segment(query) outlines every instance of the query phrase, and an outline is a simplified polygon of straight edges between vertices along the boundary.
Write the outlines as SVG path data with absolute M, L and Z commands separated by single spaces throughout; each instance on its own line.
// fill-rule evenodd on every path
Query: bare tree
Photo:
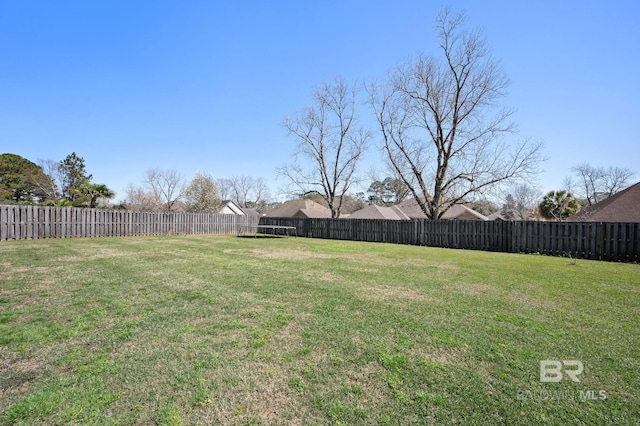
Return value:
M 153 211 L 161 208 L 161 201 L 150 191 L 141 186 L 136 186 L 132 184 L 125 189 L 125 200 L 121 202 L 128 210 L 141 211 Z
M 519 220 L 528 220 L 531 218 L 534 211 L 539 204 L 542 197 L 542 193 L 534 187 L 524 184 L 516 186 L 513 190 L 506 195 L 502 211 L 503 216 L 508 219 Z
M 160 209 L 168 211 L 175 210 L 176 204 L 183 195 L 185 187 L 184 181 L 181 175 L 175 170 L 163 170 L 152 168 L 147 170 L 144 182 L 150 192 L 153 196 L 155 200 L 159 200 L 161 204 Z
M 221 200 L 226 201 L 231 200 L 233 195 L 233 189 L 232 180 L 227 178 L 220 178 L 215 181 L 216 185 L 217 184 L 220 195 Z
M 581 163 L 570 170 L 576 175 L 576 182 L 570 177 L 565 178 L 565 185 L 569 191 L 575 193 L 578 198 L 583 200 L 585 205 L 589 206 L 605 199 L 626 188 L 629 184 L 630 179 L 636 174 L 633 171 L 627 168 L 609 166 L 609 168 L 599 167 L 595 167 L 587 163 Z
M 245 208 L 249 206 L 247 205 L 250 201 L 250 195 L 254 189 L 256 180 L 252 177 L 243 175 L 241 176 L 235 176 L 230 179 L 231 183 L 231 188 L 233 196 L 232 199 L 242 207 Z
M 216 180 L 222 200 L 232 200 L 241 207 L 246 208 L 255 208 L 260 212 L 266 211 L 270 198 L 270 192 L 266 181 L 261 177 L 257 178 L 250 176 L 241 175 L 230 178 L 218 179 Z
M 315 89 L 313 95 L 313 106 L 307 107 L 295 116 L 285 119 L 282 124 L 297 141 L 297 146 L 292 163 L 279 168 L 280 174 L 288 178 L 297 189 L 303 192 L 318 191 L 327 203 L 333 217 L 340 217 L 343 197 L 354 182 L 357 166 L 372 134 L 357 126 L 356 105 L 357 90 L 355 85 L 336 78 L 332 84 L 324 83 Z
M 184 191 L 184 198 L 187 211 L 191 212 L 206 213 L 213 213 L 218 211 L 220 207 L 220 197 L 217 185 L 211 175 L 199 172 L 194 177 Z
M 56 200 L 62 197 L 59 189 L 62 187 L 61 178 L 59 167 L 59 162 L 52 160 L 45 160 L 40 159 L 37 164 L 39 165 L 44 174 L 33 178 L 33 183 L 37 186 L 39 190 L 46 194 L 46 199 L 51 200 Z
M 271 197 L 269 188 L 265 180 L 261 177 L 257 178 L 251 178 L 251 187 L 248 195 L 248 199 L 245 200 L 245 207 L 251 208 L 255 208 L 259 213 L 264 213 L 268 208 L 269 203 Z
M 371 103 L 382 134 L 384 151 L 388 161 L 407 186 L 425 214 L 432 219 L 437 219 L 453 205 L 464 202 L 467 197 L 486 192 L 508 181 L 532 178 L 542 160 L 540 156 L 541 144 L 528 141 L 511 144 L 504 137 L 514 132 L 514 126 L 510 119 L 512 112 L 497 106 L 497 101 L 504 96 L 508 81 L 497 61 L 492 58 L 485 39 L 479 32 L 468 32 L 463 29 L 464 15 L 451 13 L 446 9 L 437 16 L 436 25 L 442 58 L 420 55 L 397 67 L 385 85 L 372 84 L 369 91 Z
M 260 177 L 255 180 L 254 190 L 253 194 L 254 204 L 257 209 L 261 212 L 266 211 L 266 207 L 269 202 L 271 198 L 271 193 L 267 184 L 264 178 Z

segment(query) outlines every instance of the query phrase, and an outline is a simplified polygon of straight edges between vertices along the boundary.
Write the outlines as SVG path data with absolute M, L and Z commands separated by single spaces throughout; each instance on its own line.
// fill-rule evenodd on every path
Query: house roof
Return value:
M 523 220 L 533 220 L 532 212 L 528 210 L 522 211 L 522 212 L 515 209 L 503 209 L 495 212 L 487 216 L 487 219 L 491 221 L 500 221 Z
M 226 200 L 222 201 L 222 206 L 220 210 L 222 213 L 225 209 L 231 212 L 231 214 L 235 214 L 242 215 L 244 214 L 241 207 L 237 205 L 234 201 L 230 200 Z
M 441 219 L 448 220 L 456 219 L 461 220 L 489 220 L 487 217 L 476 211 L 462 204 L 457 204 L 452 206 L 442 215 Z M 410 218 L 413 219 L 426 219 L 427 217 L 418 204 L 417 200 L 413 198 L 404 201 L 396 206 Z
M 572 216 L 566 220 L 571 221 L 604 222 L 640 222 L 640 182 L 639 182 L 591 206 L 585 208 L 577 214 Z
M 476 211 L 464 205 L 460 204 L 455 204 L 450 207 L 443 215 L 442 213 L 441 219 L 446 220 L 482 220 L 484 221 L 489 220 L 487 217 Z
M 506 221 L 509 220 L 505 218 L 500 210 L 488 215 L 487 218 L 487 219 L 491 221 Z
M 331 213 L 329 209 L 306 208 L 305 209 L 301 209 L 294 215 L 295 217 L 318 218 L 331 218 Z
M 367 206 L 362 209 L 352 213 L 349 217 L 351 219 L 377 219 L 400 220 L 410 220 L 409 216 L 404 213 L 398 206 L 385 207 L 372 204 Z
M 220 210 L 221 213 L 241 215 L 252 216 L 258 216 L 259 212 L 253 208 L 244 208 L 240 207 L 237 203 L 231 200 L 222 200 L 222 206 Z
M 265 216 L 270 217 L 302 217 L 325 218 L 331 218 L 331 211 L 327 208 L 311 200 L 290 200 L 266 212 Z
M 411 198 L 403 201 L 396 206 L 401 209 L 403 213 L 411 219 L 426 219 L 427 217 L 422 210 L 418 204 L 417 200 L 415 198 Z

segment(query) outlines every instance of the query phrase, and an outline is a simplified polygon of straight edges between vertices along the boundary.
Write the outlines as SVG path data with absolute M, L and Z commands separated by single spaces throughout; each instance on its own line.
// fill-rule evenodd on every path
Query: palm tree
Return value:
M 46 206 L 61 207 L 72 207 L 73 205 L 69 200 L 63 197 L 56 200 L 51 200 L 47 201 L 44 205 Z
M 580 204 L 571 193 L 564 190 L 552 191 L 545 196 L 539 206 L 540 215 L 548 219 L 555 219 L 560 221 L 576 213 L 580 210 Z
M 110 189 L 104 184 L 86 183 L 79 188 L 79 193 L 83 196 L 89 198 L 89 208 L 96 208 L 97 204 L 97 200 L 101 198 L 110 199 L 115 197 L 115 192 Z

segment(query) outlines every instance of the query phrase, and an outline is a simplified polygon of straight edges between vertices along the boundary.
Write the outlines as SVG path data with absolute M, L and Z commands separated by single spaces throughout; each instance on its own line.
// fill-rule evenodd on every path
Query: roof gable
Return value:
M 229 214 L 244 215 L 246 214 L 240 206 L 233 201 L 231 200 L 224 200 L 226 201 L 222 201 L 222 206 L 220 210 L 219 209 L 220 213 L 225 214 Z

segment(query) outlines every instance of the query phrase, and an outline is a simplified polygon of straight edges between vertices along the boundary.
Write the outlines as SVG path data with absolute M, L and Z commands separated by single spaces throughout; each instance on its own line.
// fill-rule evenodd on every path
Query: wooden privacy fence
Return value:
M 368 219 L 319 219 L 297 218 L 276 218 L 262 217 L 259 224 L 293 226 L 297 227 L 297 235 L 305 237 L 420 245 L 449 248 L 470 249 L 515 253 L 531 253 L 587 259 L 632 262 L 640 262 L 640 223 L 571 222 L 481 221 L 447 221 L 411 220 L 403 221 Z
M 257 226 L 259 218 L 255 216 L 243 216 L 219 214 L 166 212 L 145 212 L 135 211 L 37 206 L 0 205 L 0 241 L 7 240 L 58 238 L 133 236 L 169 235 L 174 234 L 216 234 L 237 233 L 240 228 Z

